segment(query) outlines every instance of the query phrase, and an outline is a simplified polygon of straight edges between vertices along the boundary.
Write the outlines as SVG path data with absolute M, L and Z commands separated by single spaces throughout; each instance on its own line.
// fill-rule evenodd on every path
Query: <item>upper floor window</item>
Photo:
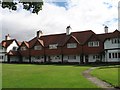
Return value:
M 51 44 L 50 46 L 49 44 L 49 49 L 57 49 L 58 44 Z
M 20 48 L 22 51 L 27 50 L 26 47 L 23 46 Z
M 67 46 L 67 48 L 77 48 L 77 43 L 68 43 Z
M 99 45 L 99 41 L 90 41 L 92 42 L 88 42 L 88 46 L 91 47 L 98 47 Z
M 34 50 L 42 50 L 42 46 L 40 45 L 36 46 L 34 46 Z
M 115 38 L 111 39 L 112 44 L 116 44 L 120 43 L 120 38 Z
M 13 51 L 17 51 L 17 47 L 13 47 Z

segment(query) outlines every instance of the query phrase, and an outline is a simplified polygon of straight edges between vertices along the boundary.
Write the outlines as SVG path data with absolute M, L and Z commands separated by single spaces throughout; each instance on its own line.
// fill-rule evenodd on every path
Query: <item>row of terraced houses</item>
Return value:
M 0 47 L 1 45 L 0 54 L 0 58 L 2 62 L 7 62 L 30 63 L 35 63 L 54 62 L 58 62 L 63 63 L 68 62 L 77 63 L 81 63 L 100 62 L 120 62 L 120 31 L 118 30 L 113 31 L 115 32 L 108 32 L 108 28 L 109 27 L 105 26 L 105 33 L 101 34 L 97 34 L 90 30 L 83 31 L 73 32 L 70 33 L 70 27 L 69 25 L 66 29 L 66 33 L 58 34 L 47 35 L 43 35 L 42 31 L 37 31 L 36 36 L 37 37 L 35 37 L 29 41 L 18 42 L 16 39 L 11 39 L 9 35 L 6 36 L 6 40 L 4 40 L 2 41 Z

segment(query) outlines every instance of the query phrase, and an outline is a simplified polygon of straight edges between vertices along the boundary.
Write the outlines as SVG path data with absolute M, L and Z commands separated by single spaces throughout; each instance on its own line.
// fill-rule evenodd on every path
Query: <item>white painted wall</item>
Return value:
M 119 43 L 115 44 L 112 44 L 112 43 L 111 39 L 107 39 L 104 43 L 104 49 L 108 49 L 115 48 L 120 48 L 120 43 L 118 44 Z
M 23 57 L 22 61 L 23 59 L 23 62 L 29 62 L 29 58 L 27 57 Z
M 76 59 L 71 59 L 67 58 L 71 55 L 64 55 L 63 60 L 63 62 L 67 62 L 65 61 L 70 62 L 80 62 L 80 55 L 74 55 L 72 56 L 76 56 Z
M 7 48 L 7 52 L 6 50 L 7 54 L 10 50 L 13 50 L 13 47 L 17 47 L 18 49 L 18 46 L 16 42 L 14 40 Z
M 31 58 L 31 62 L 40 62 L 38 63 L 43 62 L 44 62 L 44 60 L 44 56 L 39 56 L 42 57 L 43 57 L 43 58 L 37 59 L 33 56 Z
M 15 56 L 10 56 L 10 62 L 19 62 L 19 57 Z
M 92 58 L 95 56 L 99 54 L 91 54 L 87 57 L 89 57 L 88 62 L 96 62 L 96 60 L 100 60 L 100 58 Z
M 0 57 L 0 62 L 7 61 L 7 56 L 4 54 L 6 54 L 6 50 L 3 46 L 3 49 L 1 45 L 0 46 L 0 55 L 1 59 Z M 2 58 L 3 56 L 3 60 Z
M 62 55 L 51 55 L 50 58 L 50 62 L 62 62 Z M 46 61 L 49 61 L 49 57 L 48 59 L 49 56 L 47 56 Z

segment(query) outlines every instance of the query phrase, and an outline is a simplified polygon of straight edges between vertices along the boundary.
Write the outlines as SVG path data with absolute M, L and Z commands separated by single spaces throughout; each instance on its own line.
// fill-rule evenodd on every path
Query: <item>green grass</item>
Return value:
M 120 87 L 120 79 L 118 77 L 119 75 L 118 70 L 119 72 L 118 66 L 109 66 L 107 67 L 101 67 L 96 69 L 91 72 L 92 75 L 97 77 L 102 80 L 107 82 L 113 86 L 116 87 Z
M 65 65 L 67 66 L 61 65 L 63 66 L 57 65 L 35 65 L 27 64 L 29 65 L 23 64 L 4 64 L 2 65 L 3 71 L 3 77 L 2 75 L 3 83 L 2 81 L 3 88 L 98 88 L 97 86 L 93 84 L 85 78 L 82 76 L 82 72 L 87 69 L 91 67 L 87 66 L 73 66 Z

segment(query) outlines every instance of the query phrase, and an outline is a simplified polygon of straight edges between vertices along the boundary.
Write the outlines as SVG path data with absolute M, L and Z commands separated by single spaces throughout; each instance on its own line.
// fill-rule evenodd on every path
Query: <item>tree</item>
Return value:
M 41 0 L 16 0 L 19 2 L 15 2 L 14 0 L 2 0 L 1 2 L 2 4 L 2 8 L 8 8 L 13 10 L 17 10 L 17 5 L 18 3 L 22 3 L 23 5 L 23 9 L 30 11 L 32 11 L 32 13 L 34 13 L 38 14 L 39 11 L 42 10 L 43 1 Z

